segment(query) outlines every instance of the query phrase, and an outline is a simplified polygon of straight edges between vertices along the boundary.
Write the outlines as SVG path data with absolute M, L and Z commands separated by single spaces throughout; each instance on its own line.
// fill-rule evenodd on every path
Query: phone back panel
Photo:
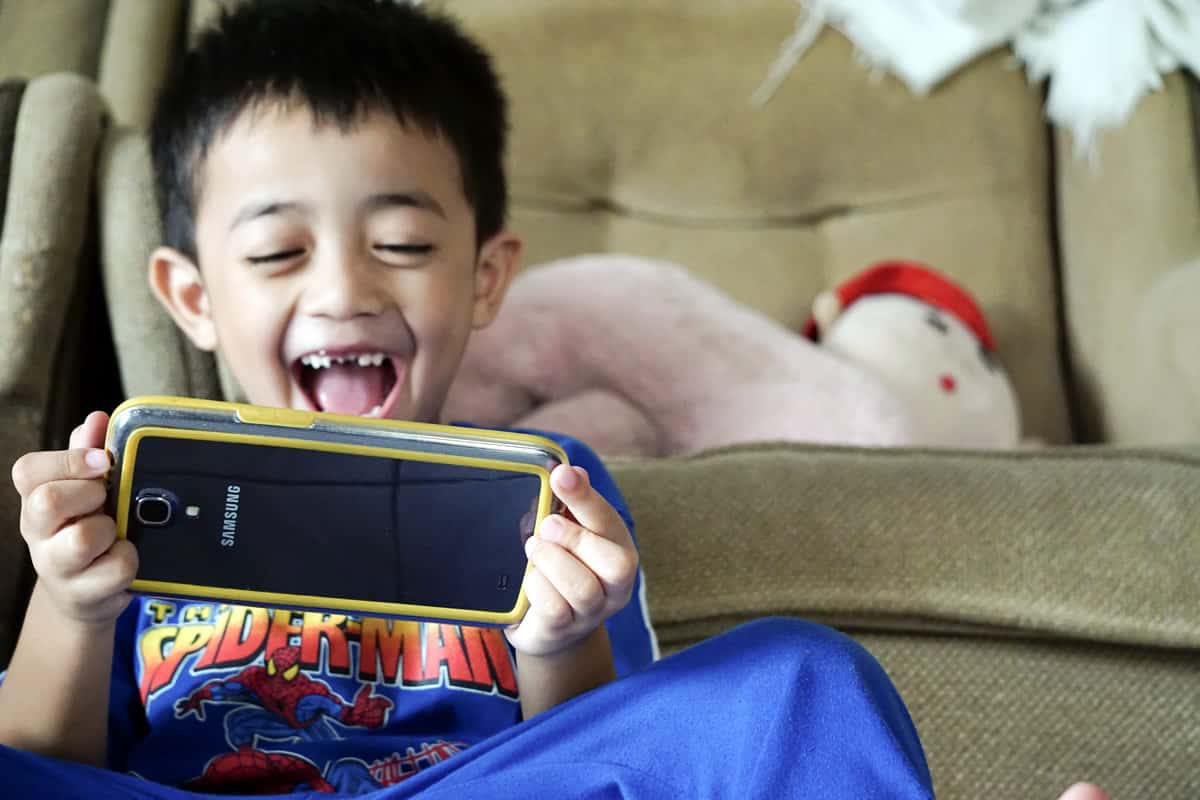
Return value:
M 525 542 L 550 506 L 547 464 L 540 466 L 497 458 L 493 451 L 466 456 L 461 447 L 452 453 L 363 445 L 371 436 L 358 430 L 353 445 L 259 427 L 248 432 L 139 425 L 126 432 L 119 464 L 121 483 L 114 508 L 119 531 L 136 545 L 140 561 L 134 590 L 239 602 L 502 624 L 515 620 L 524 611 Z M 138 500 L 153 498 L 152 515 Z M 165 524 L 159 509 L 169 508 Z

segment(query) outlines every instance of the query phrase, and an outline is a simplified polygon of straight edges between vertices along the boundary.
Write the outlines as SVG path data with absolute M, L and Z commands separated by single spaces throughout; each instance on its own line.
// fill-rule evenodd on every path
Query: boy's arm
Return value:
M 58 611 L 39 584 L 33 590 L 16 650 L 0 688 L 0 744 L 61 759 L 104 766 L 107 746 L 107 712 L 116 621 L 84 622 L 65 617 Z
M 600 625 L 591 634 L 565 650 L 555 654 L 542 656 L 517 653 L 517 672 L 520 688 L 519 695 L 523 717 L 527 719 L 569 699 L 613 680 L 615 676 L 611 649 L 606 626 Z
M 71 435 L 71 450 L 25 454 L 12 468 L 13 482 L 22 499 L 20 527 L 38 577 L 14 655 L 0 691 L 0 743 L 72 761 L 103 765 L 107 759 L 107 713 L 116 621 L 132 597 L 126 592 L 137 570 L 136 551 L 128 540 L 117 540 L 115 523 L 104 511 L 109 455 L 103 450 L 107 416 L 95 411 Z
M 525 542 L 531 566 L 524 585 L 530 606 L 521 623 L 506 632 L 517 653 L 517 672 L 523 715 L 527 718 L 607 682 L 616 676 L 605 621 L 629 602 L 638 571 L 638 555 L 632 536 L 617 510 L 591 484 L 586 469 L 564 465 L 555 469 L 550 480 L 553 491 L 565 504 L 568 514 L 552 515 L 543 520 L 536 535 Z

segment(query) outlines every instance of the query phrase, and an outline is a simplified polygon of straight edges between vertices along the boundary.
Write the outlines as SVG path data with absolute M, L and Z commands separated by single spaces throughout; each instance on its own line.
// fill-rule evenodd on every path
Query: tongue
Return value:
M 384 387 L 385 371 L 382 367 L 349 365 L 334 365 L 317 370 L 313 378 L 312 394 L 322 411 L 347 415 L 363 415 L 382 404 L 385 398 Z

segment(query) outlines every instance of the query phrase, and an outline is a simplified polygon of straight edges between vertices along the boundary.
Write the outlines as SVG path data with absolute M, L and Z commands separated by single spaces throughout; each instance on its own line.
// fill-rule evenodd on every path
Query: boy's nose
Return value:
M 358 316 L 381 314 L 384 308 L 384 296 L 370 265 L 351 257 L 338 256 L 324 259 L 310 273 L 310 279 L 304 291 L 304 300 L 301 310 L 308 315 L 338 319 L 347 319 Z

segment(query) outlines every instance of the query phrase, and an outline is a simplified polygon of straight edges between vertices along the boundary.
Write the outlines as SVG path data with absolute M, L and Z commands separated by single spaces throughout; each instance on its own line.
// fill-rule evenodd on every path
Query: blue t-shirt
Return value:
M 209 791 L 263 793 L 307 789 L 355 792 L 393 784 L 521 721 L 514 655 L 500 629 L 259 608 L 138 597 L 118 620 L 110 705 L 110 766 L 157 782 Z M 646 609 L 643 576 L 639 573 L 631 602 L 606 623 L 619 676 L 644 668 L 658 656 Z M 632 532 L 633 522 L 611 477 L 593 451 L 574 439 L 553 435 L 572 463 L 587 469 L 594 487 L 616 508 Z

